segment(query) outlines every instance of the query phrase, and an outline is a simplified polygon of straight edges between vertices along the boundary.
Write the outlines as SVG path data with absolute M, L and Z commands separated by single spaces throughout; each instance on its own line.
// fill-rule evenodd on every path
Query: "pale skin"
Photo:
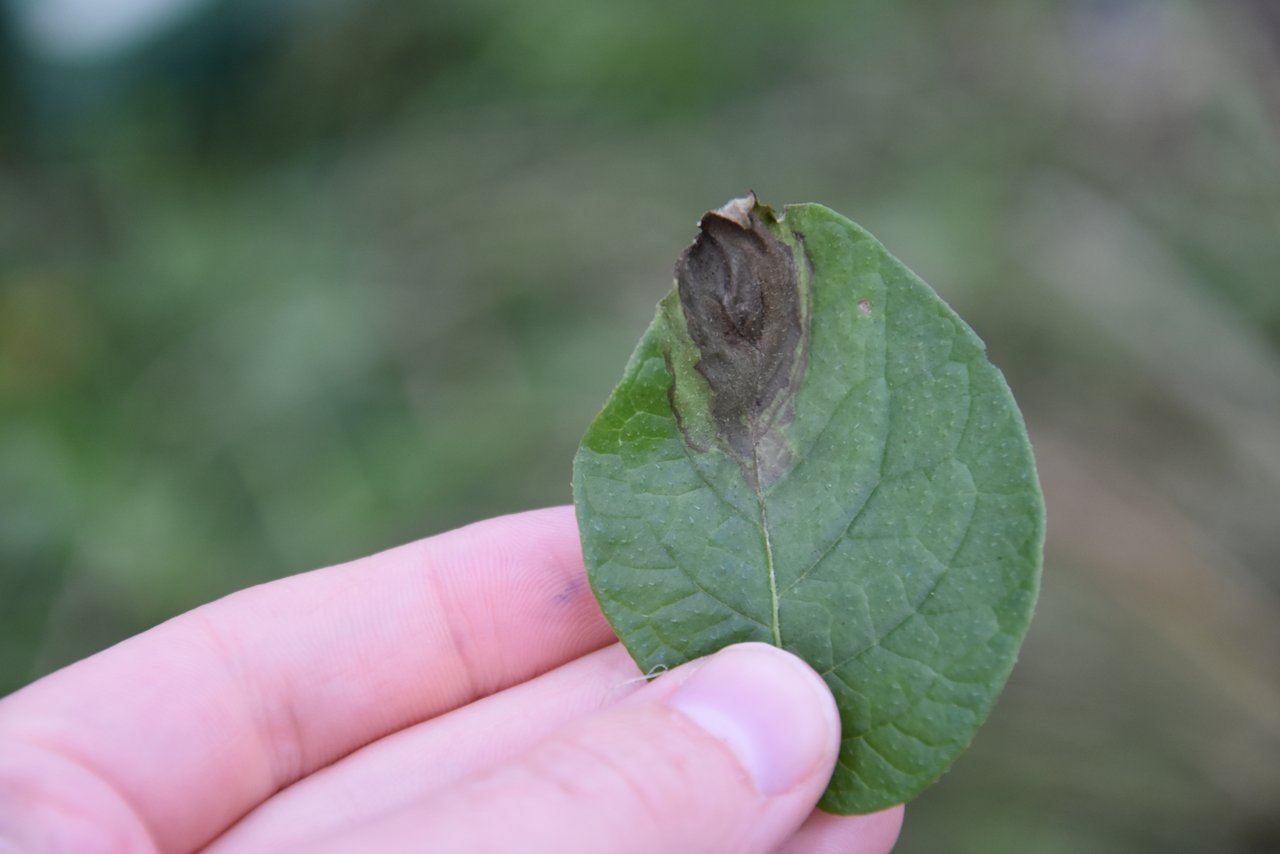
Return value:
M 835 761 L 840 729 L 830 694 L 811 670 L 789 654 L 760 644 L 741 645 L 647 681 L 616 642 L 586 583 L 572 510 L 556 508 L 493 519 L 349 563 L 250 588 L 191 611 L 0 699 L 0 850 L 89 852 L 214 851 L 526 851 L 889 852 L 899 832 L 901 807 L 868 816 L 836 817 L 814 810 Z

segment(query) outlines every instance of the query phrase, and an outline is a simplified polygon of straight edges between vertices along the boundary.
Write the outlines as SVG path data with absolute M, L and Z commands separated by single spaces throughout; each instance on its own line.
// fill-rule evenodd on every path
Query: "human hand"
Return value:
M 364 559 L 251 588 L 191 611 L 0 699 L 0 851 L 132 852 L 189 850 L 212 844 L 212 851 L 306 850 L 549 851 L 797 851 L 888 852 L 897 836 L 902 808 L 862 817 L 836 817 L 813 811 L 836 759 L 839 735 L 834 702 L 816 674 L 791 655 L 757 643 L 734 647 L 646 682 L 613 637 L 586 583 L 571 509 L 557 508 L 490 520 Z

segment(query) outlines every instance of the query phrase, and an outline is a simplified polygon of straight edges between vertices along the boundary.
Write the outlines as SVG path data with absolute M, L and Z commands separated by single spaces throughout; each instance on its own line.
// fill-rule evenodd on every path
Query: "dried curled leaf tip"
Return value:
M 789 416 L 786 403 L 794 394 L 804 370 L 807 313 L 791 248 L 768 229 L 768 222 L 777 223 L 776 216 L 750 193 L 702 216 L 700 233 L 675 266 L 677 286 L 689 336 L 701 355 L 696 367 L 709 386 L 712 416 L 725 447 L 742 462 L 757 483 L 771 482 L 784 470 L 789 458 L 779 429 Z

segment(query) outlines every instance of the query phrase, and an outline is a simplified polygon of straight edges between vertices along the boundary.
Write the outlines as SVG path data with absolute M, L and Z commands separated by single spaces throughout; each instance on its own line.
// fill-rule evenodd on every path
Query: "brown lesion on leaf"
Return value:
M 695 451 L 703 451 L 707 450 L 703 443 L 698 441 L 686 427 L 683 414 L 677 400 L 675 381 L 676 372 L 671 355 L 668 350 L 664 350 L 662 354 L 667 373 L 672 377 L 672 381 L 667 388 L 667 397 L 669 405 L 681 433 L 685 438 L 686 444 Z
M 780 429 L 793 415 L 790 403 L 804 373 L 808 339 L 807 288 L 801 285 L 791 247 L 768 230 L 766 219 L 777 222 L 775 213 L 750 194 L 702 217 L 699 235 L 676 263 L 676 282 L 689 336 L 701 355 L 695 367 L 708 384 L 711 395 L 711 414 L 725 448 L 738 459 L 756 489 L 769 485 L 790 467 L 791 455 Z

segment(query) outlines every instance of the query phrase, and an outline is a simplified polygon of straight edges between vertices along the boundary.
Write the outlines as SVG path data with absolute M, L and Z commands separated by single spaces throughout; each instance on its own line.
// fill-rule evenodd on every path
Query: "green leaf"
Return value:
M 983 342 L 938 296 L 863 229 L 822 205 L 789 205 L 781 217 L 749 195 L 703 217 L 699 236 L 677 263 L 677 287 L 665 299 L 626 367 L 623 379 L 590 427 L 575 460 L 574 491 L 588 574 L 602 610 L 644 673 L 657 672 L 740 641 L 767 641 L 798 654 L 824 676 L 841 709 L 844 744 L 822 807 L 836 813 L 866 813 L 909 799 L 941 774 L 972 739 L 1010 673 L 1037 597 L 1043 540 L 1043 504 L 1024 423 L 1001 373 L 986 360 Z

